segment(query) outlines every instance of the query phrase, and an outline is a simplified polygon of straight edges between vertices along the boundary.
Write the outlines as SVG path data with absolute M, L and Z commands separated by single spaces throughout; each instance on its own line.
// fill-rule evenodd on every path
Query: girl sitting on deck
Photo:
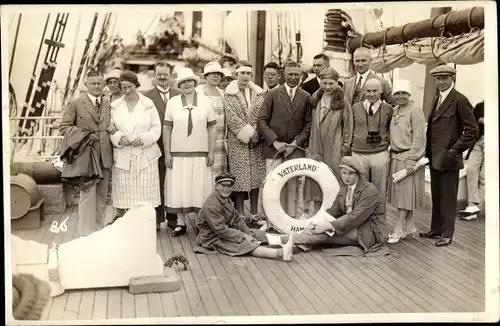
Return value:
M 197 217 L 196 222 L 197 233 L 196 243 L 199 247 L 195 250 L 202 253 L 213 251 L 232 256 L 238 256 L 249 254 L 256 257 L 280 259 L 287 261 L 292 260 L 294 242 L 293 235 L 275 236 L 265 233 L 265 231 L 251 229 L 248 227 L 239 213 L 234 207 L 229 198 L 233 190 L 235 182 L 235 177 L 228 173 L 216 177 L 216 181 L 215 189 L 210 196 L 205 202 Z M 271 239 L 274 237 L 281 241 L 285 240 L 286 244 L 277 244 L 282 248 L 269 248 L 260 245 L 264 243 L 275 242 Z

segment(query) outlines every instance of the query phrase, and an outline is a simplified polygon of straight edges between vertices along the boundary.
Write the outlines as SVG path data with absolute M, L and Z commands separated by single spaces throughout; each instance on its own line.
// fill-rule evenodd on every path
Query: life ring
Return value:
M 340 188 L 339 182 L 331 169 L 324 163 L 314 160 L 306 158 L 300 158 L 286 161 L 276 167 L 273 171 L 269 173 L 264 182 L 262 200 L 264 212 L 267 218 L 274 228 L 283 233 L 287 234 L 300 232 L 307 227 L 311 219 L 315 216 L 324 212 L 331 207 Z M 313 216 L 307 219 L 296 219 L 288 216 L 281 205 L 280 198 L 281 191 L 287 181 L 294 177 L 299 177 L 306 176 L 316 181 L 322 190 L 323 200 L 320 210 Z

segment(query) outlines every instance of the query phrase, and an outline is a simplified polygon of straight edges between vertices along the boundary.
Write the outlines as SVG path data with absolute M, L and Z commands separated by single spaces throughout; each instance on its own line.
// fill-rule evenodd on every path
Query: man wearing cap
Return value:
M 104 77 L 99 71 L 90 71 L 86 77 L 85 85 L 88 92 L 83 94 L 69 103 L 62 114 L 59 130 L 64 138 L 63 143 L 67 143 L 76 135 L 85 135 L 89 145 L 97 155 L 96 159 L 102 170 L 102 178 L 98 178 L 91 183 L 86 185 L 80 184 L 80 195 L 78 207 L 78 227 L 80 236 L 86 236 L 104 227 L 105 210 L 109 187 L 109 179 L 113 162 L 113 150 L 109 133 L 111 116 L 110 111 L 110 103 L 108 99 L 102 96 L 104 85 Z M 81 155 L 77 156 L 73 162 L 64 164 L 62 176 L 71 175 L 75 177 L 86 177 L 92 166 L 90 156 L 82 155 L 86 149 L 82 149 Z M 62 143 L 61 148 L 62 153 L 66 146 Z
M 285 76 L 285 84 L 274 89 L 268 93 L 260 110 L 260 114 L 258 124 L 258 129 L 265 142 L 263 150 L 264 157 L 266 158 L 266 169 L 268 173 L 275 168 L 285 160 L 305 157 L 305 153 L 301 150 L 296 148 L 298 146 L 303 148 L 307 147 L 311 126 L 311 116 L 313 105 L 311 97 L 306 91 L 299 87 L 301 72 L 301 65 L 295 62 L 288 62 L 285 66 L 284 72 Z M 282 205 L 289 216 L 296 217 L 297 193 L 297 179 L 292 177 L 283 188 L 281 196 Z
M 154 77 L 156 86 L 143 94 L 152 100 L 159 114 L 160 121 L 164 121 L 166 106 L 169 99 L 181 93 L 178 89 L 172 88 L 170 86 L 170 80 L 173 67 L 172 65 L 165 61 L 158 61 L 154 66 Z M 156 220 L 157 232 L 160 228 L 161 223 L 165 222 L 165 212 L 166 214 L 167 226 L 175 229 L 177 222 L 177 215 L 172 213 L 166 213 L 165 208 L 165 182 L 166 170 L 164 148 L 162 135 L 157 142 L 162 153 L 162 157 L 160 158 L 158 163 L 160 179 L 160 191 L 161 205 L 155 208 L 156 212 Z
M 362 247 L 365 253 L 374 251 L 381 247 L 387 240 L 387 228 L 385 222 L 385 202 L 381 200 L 378 190 L 375 186 L 360 176 L 363 169 L 361 162 L 355 157 L 345 155 L 341 160 L 340 168 L 343 183 L 332 206 L 323 214 L 316 215 L 311 221 L 310 225 L 301 233 L 295 235 L 295 244 L 300 245 L 318 245 L 323 244 L 350 245 Z
M 479 131 L 477 123 L 473 113 L 473 109 L 468 99 L 454 88 L 456 70 L 447 65 L 440 65 L 429 72 L 434 78 L 439 93 L 433 104 L 432 110 L 428 118 L 426 156 L 429 160 L 431 181 L 432 209 L 431 231 L 419 235 L 425 238 L 438 238 L 436 246 L 441 247 L 450 245 L 453 237 L 457 210 L 457 200 L 459 180 L 459 171 L 464 167 L 463 158 L 463 152 L 470 148 L 478 137 Z
M 390 122 L 392 118 L 393 110 L 392 106 L 380 100 L 380 95 L 382 91 L 382 87 L 379 79 L 369 79 L 364 86 L 366 99 L 361 102 L 355 103 L 352 108 L 353 124 L 352 140 L 350 145 L 351 155 L 361 161 L 363 168 L 363 173 L 367 178 L 378 190 L 385 204 L 390 159 L 388 150 L 390 142 L 389 139 L 389 132 Z
M 211 195 L 208 197 L 196 218 L 196 228 L 197 234 L 196 243 L 198 247 L 194 250 L 201 253 L 217 252 L 232 256 L 238 256 L 249 254 L 256 257 L 276 259 L 281 259 L 285 261 L 290 261 L 293 255 L 294 235 L 274 236 L 267 234 L 263 231 L 250 229 L 235 208 L 230 198 L 234 185 L 235 177 L 228 173 L 219 175 L 215 179 L 215 188 Z M 271 242 L 279 248 L 269 248 L 260 245 Z
M 381 99 L 392 105 L 393 103 L 392 93 L 390 84 L 383 78 L 378 76 L 370 69 L 371 61 L 371 57 L 370 50 L 363 47 L 355 49 L 353 56 L 353 61 L 356 72 L 356 75 L 346 80 L 344 87 L 345 94 L 351 106 L 358 102 L 363 101 L 366 97 L 365 87 L 368 80 L 375 79 L 379 80 L 382 86 Z

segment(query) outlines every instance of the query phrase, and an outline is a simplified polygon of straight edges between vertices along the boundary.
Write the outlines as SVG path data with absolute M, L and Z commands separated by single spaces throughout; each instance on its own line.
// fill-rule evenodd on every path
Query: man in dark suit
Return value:
M 479 132 L 478 126 L 474 116 L 472 106 L 467 98 L 453 87 L 456 73 L 454 69 L 446 65 L 441 65 L 431 70 L 430 74 L 434 76 L 439 93 L 433 104 L 433 109 L 429 116 L 427 127 L 427 137 L 426 156 L 429 160 L 431 181 L 432 209 L 431 231 L 419 235 L 425 238 L 438 238 L 436 246 L 441 247 L 450 245 L 452 241 L 457 213 L 457 200 L 459 180 L 459 170 L 463 168 L 463 152 L 470 148 L 478 136 Z
M 101 229 L 104 225 L 106 203 L 108 195 L 109 185 L 109 179 L 113 162 L 113 154 L 112 147 L 108 130 L 110 126 L 111 115 L 110 114 L 110 103 L 108 99 L 103 96 L 104 78 L 100 72 L 91 71 L 87 74 L 85 84 L 87 91 L 69 103 L 63 112 L 59 128 L 59 131 L 66 140 L 76 131 L 88 131 L 92 132 L 89 137 L 89 145 L 95 147 L 97 153 L 99 153 L 98 161 L 101 166 L 103 178 L 97 182 L 80 190 L 80 195 L 78 209 L 79 220 L 78 220 L 79 236 L 85 236 Z M 79 165 L 79 158 L 76 158 L 75 162 L 65 168 L 73 168 Z M 87 170 L 88 167 L 81 167 Z
M 329 57 L 324 54 L 318 54 L 313 57 L 313 66 L 312 70 L 315 75 L 315 77 L 306 82 L 302 84 L 302 88 L 306 91 L 311 95 L 315 93 L 320 87 L 320 81 L 318 77 L 320 72 L 324 69 L 330 66 Z
M 365 89 L 366 81 L 372 79 L 378 79 L 382 86 L 382 90 L 381 99 L 392 105 L 394 104 L 392 96 L 392 92 L 390 84 L 383 78 L 377 75 L 370 69 L 371 61 L 371 56 L 370 52 L 367 48 L 361 47 L 356 49 L 353 55 L 353 59 L 356 75 L 350 78 L 345 81 L 344 90 L 345 95 L 351 106 L 357 102 L 361 102 L 365 100 Z
M 274 62 L 268 62 L 264 67 L 264 80 L 266 84 L 267 88 L 267 89 L 266 93 L 275 88 L 279 87 L 279 82 L 281 77 L 281 73 L 278 65 Z
M 295 148 L 297 145 L 303 148 L 307 147 L 311 126 L 311 113 L 313 105 L 310 95 L 298 86 L 301 74 L 301 68 L 299 64 L 295 62 L 289 62 L 285 65 L 284 72 L 285 84 L 278 87 L 270 91 L 267 95 L 261 108 L 258 123 L 258 129 L 265 141 L 263 152 L 266 159 L 266 169 L 268 173 L 285 160 L 304 157 L 305 153 L 301 150 Z M 289 216 L 296 217 L 297 189 L 297 183 L 296 179 L 291 179 L 283 189 L 281 197 L 282 204 Z M 273 160 L 277 153 L 280 154 Z
M 156 86 L 145 93 L 144 95 L 150 98 L 154 103 L 158 112 L 161 121 L 164 121 L 166 105 L 168 100 L 176 95 L 181 94 L 179 90 L 170 87 L 171 75 L 174 67 L 165 61 L 158 61 L 154 67 L 154 75 Z M 163 136 L 160 136 L 158 143 L 163 156 L 158 161 L 160 180 L 160 189 L 161 205 L 155 208 L 156 210 L 156 221 L 157 231 L 159 231 L 161 223 L 165 222 L 165 184 L 166 168 L 164 154 Z M 175 229 L 177 222 L 177 214 L 166 213 L 167 226 Z

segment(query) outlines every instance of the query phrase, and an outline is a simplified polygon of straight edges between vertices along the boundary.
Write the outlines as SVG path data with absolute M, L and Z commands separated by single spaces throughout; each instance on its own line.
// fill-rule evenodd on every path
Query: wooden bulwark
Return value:
M 182 282 L 181 290 L 169 293 L 130 294 L 126 288 L 98 289 L 79 291 L 72 290 L 50 300 L 42 316 L 43 320 L 86 320 L 151 317 L 299 315 L 336 314 L 465 312 L 481 312 L 485 310 L 484 289 L 485 266 L 484 255 L 485 237 L 484 220 L 472 221 L 456 220 L 456 231 L 453 244 L 446 248 L 436 248 L 431 240 L 419 238 L 408 240 L 390 246 L 391 255 L 381 257 L 329 257 L 319 250 L 296 254 L 292 263 L 252 257 L 232 257 L 216 254 L 202 255 L 193 253 L 195 234 L 189 226 L 187 236 L 172 238 L 166 230 L 162 229 L 157 239 L 158 252 L 165 261 L 175 254 L 183 254 L 189 262 L 189 269 L 176 268 Z M 78 237 L 77 222 L 77 207 L 72 207 L 65 214 L 48 216 L 39 229 L 14 231 L 17 236 L 47 244 L 54 242 L 60 244 Z M 52 234 L 49 230 L 52 221 L 61 221 L 70 214 L 67 233 Z M 419 211 L 416 215 L 416 226 L 422 230 L 427 230 L 430 220 L 428 214 Z M 395 211 L 389 207 L 387 216 L 389 229 L 393 227 L 395 220 Z M 108 207 L 107 218 L 111 220 L 112 208 Z

